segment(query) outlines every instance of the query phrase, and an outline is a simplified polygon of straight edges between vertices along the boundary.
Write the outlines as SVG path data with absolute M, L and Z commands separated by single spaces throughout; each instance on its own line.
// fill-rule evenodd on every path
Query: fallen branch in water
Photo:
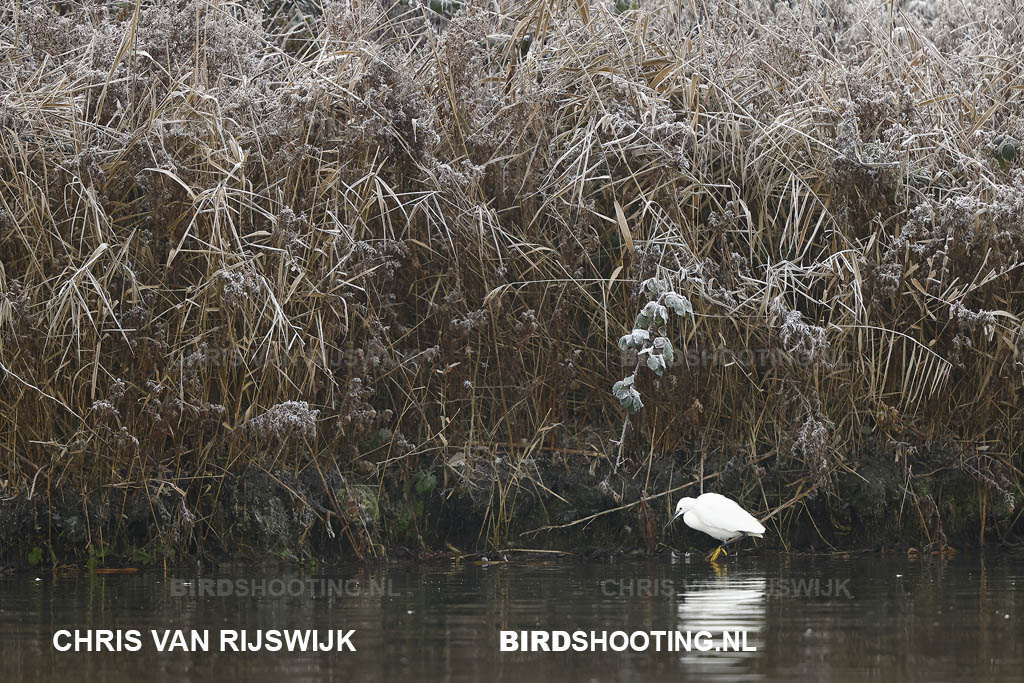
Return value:
M 630 509 L 642 503 L 667 496 L 692 486 L 700 484 L 701 478 L 696 478 L 689 482 L 650 496 L 645 495 L 635 501 L 613 508 L 595 513 L 568 523 L 557 525 L 549 525 L 523 532 L 522 535 L 534 535 L 540 532 L 569 528 L 581 524 L 589 522 L 606 515 Z M 717 472 L 703 477 L 705 481 L 718 478 L 722 472 Z M 758 458 L 755 462 L 759 462 L 775 454 L 771 452 Z M 778 508 L 765 519 L 769 518 L 782 508 Z M 790 501 L 787 506 L 796 501 Z

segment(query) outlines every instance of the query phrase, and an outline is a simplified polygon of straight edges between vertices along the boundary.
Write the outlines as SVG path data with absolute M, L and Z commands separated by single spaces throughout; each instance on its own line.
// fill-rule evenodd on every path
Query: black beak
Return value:
M 663 528 L 663 532 L 667 530 L 668 528 L 677 518 L 681 516 L 680 513 L 676 512 L 672 517 L 666 524 Z

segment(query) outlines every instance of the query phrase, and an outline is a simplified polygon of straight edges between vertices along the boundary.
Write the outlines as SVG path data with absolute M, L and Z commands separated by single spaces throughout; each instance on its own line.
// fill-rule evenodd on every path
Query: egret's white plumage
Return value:
M 682 517 L 685 524 L 692 529 L 703 532 L 722 542 L 727 543 L 743 536 L 753 536 L 761 538 L 766 530 L 753 516 L 741 508 L 735 501 L 716 493 L 705 493 L 696 498 L 684 497 L 678 501 L 674 515 L 669 521 L 666 528 L 677 518 Z

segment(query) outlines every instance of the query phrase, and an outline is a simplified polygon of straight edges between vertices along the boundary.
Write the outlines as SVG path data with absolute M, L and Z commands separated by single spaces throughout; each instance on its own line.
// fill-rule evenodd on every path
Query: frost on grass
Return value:
M 790 309 L 780 295 L 771 302 L 770 311 L 775 318 L 778 339 L 784 351 L 794 356 L 793 361 L 808 364 L 817 364 L 828 366 L 831 362 L 831 348 L 822 327 L 810 324 L 806 321 L 800 311 Z
M 273 406 L 265 412 L 244 422 L 241 427 L 241 432 L 246 436 L 256 441 L 275 445 L 298 444 L 310 441 L 316 437 L 319 410 L 311 410 L 306 401 L 286 401 Z
M 623 409 L 639 407 L 623 458 L 699 451 L 711 435 L 746 468 L 763 452 L 795 453 L 798 466 L 778 473 L 785 486 L 834 469 L 836 452 L 853 471 L 869 449 L 924 461 L 939 443 L 963 463 L 985 452 L 984 463 L 955 469 L 981 483 L 1017 481 L 1024 355 L 1022 287 L 1024 197 L 1021 29 L 998 0 L 963 3 L 838 1 L 647 3 L 619 12 L 612 2 L 567 3 L 346 0 L 325 3 L 213 0 L 129 3 L 0 1 L 0 365 L 0 413 L 20 428 L 0 431 L 0 451 L 24 455 L 0 475 L 21 492 L 61 448 L 74 456 L 60 476 L 78 485 L 116 476 L 140 482 L 159 471 L 197 481 L 247 457 L 247 435 L 305 446 L 280 451 L 290 467 L 329 462 L 339 471 L 373 472 L 358 444 L 385 428 L 409 455 L 388 476 L 410 476 L 469 443 L 517 444 L 543 433 L 545 446 L 573 451 L 584 431 L 617 432 Z M 679 284 L 692 311 L 665 299 L 669 325 L 641 283 L 653 278 Z M 748 365 L 703 361 L 781 351 L 808 362 Z M 97 457 L 113 444 L 124 459 Z

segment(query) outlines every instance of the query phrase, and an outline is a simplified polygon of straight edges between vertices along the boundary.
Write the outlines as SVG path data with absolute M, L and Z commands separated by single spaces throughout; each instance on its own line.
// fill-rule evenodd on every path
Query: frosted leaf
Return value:
M 689 314 L 693 315 L 693 309 L 689 299 L 674 292 L 671 292 L 666 295 L 664 300 L 666 305 L 674 311 L 677 315 L 682 316 Z
M 619 401 L 621 406 L 631 413 L 637 413 L 643 406 L 642 401 L 638 392 L 633 385 L 634 377 L 630 376 L 616 383 L 613 388 L 613 393 Z
M 664 306 L 655 301 L 650 301 L 645 306 L 640 315 L 648 324 L 637 326 L 644 328 L 648 327 L 651 321 L 660 320 L 663 324 L 667 324 L 668 320 L 668 311 Z M 638 320 L 641 318 L 638 315 Z
M 621 350 L 640 349 L 646 344 L 650 337 L 649 332 L 645 329 L 636 328 L 630 333 L 622 336 L 619 341 L 618 345 Z
M 633 385 L 635 377 L 631 375 L 617 382 L 613 387 L 613 393 L 615 397 L 621 400 L 625 396 L 626 396 Z
M 653 343 L 653 348 L 660 350 L 666 364 L 671 364 L 674 360 L 674 349 L 669 339 L 665 337 L 656 337 Z
M 658 296 L 666 291 L 667 287 L 664 282 L 656 278 L 649 278 L 642 283 L 642 288 L 652 295 Z

